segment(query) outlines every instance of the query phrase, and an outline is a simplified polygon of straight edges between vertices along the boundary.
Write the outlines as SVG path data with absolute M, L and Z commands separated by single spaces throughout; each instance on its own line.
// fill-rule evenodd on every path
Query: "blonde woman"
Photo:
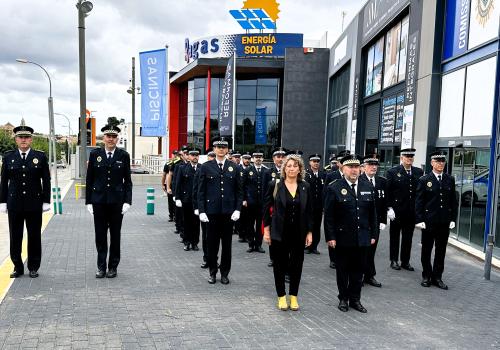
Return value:
M 309 184 L 305 181 L 305 168 L 304 163 L 300 156 L 303 152 L 297 151 L 290 151 L 287 155 L 280 172 L 281 176 L 279 180 L 269 182 L 268 189 L 264 198 L 263 212 L 264 234 L 264 239 L 267 244 L 273 246 L 274 254 L 274 263 L 273 268 L 276 289 L 278 296 L 278 308 L 286 311 L 288 307 L 285 289 L 285 275 L 287 268 L 290 276 L 290 282 L 289 293 L 291 310 L 298 310 L 299 306 L 297 301 L 297 297 L 301 276 L 304 257 L 304 248 L 309 246 L 312 241 L 313 219 L 313 200 Z

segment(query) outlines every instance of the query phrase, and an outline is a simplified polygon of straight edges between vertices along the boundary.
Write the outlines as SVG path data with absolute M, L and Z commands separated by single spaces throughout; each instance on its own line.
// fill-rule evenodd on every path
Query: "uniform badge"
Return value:
M 430 182 L 428 182 L 427 185 L 428 187 L 432 187 L 432 183 Z
M 227 169 L 231 172 L 234 170 L 232 169 L 234 168 L 230 167 Z
M 243 176 L 243 172 L 241 172 L 240 175 Z
M 399 173 L 396 175 L 399 177 L 401 177 L 401 174 Z
M 34 158 L 33 161 L 34 164 L 38 164 L 38 159 L 36 158 Z
M 345 195 L 347 194 L 347 190 L 346 189 L 342 189 L 341 192 L 344 196 Z
M 13 158 L 12 163 L 14 163 L 14 159 Z
M 102 161 L 102 157 L 100 156 L 98 156 L 97 159 L 98 162 L 101 162 Z
M 275 173 L 272 173 L 272 174 L 273 179 L 276 175 Z
M 249 175 L 252 176 L 253 174 L 252 170 L 251 172 L 250 170 Z

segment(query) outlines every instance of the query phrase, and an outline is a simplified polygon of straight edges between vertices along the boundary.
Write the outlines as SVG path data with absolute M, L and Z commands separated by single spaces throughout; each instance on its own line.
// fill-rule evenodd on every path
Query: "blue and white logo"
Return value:
M 246 30 L 257 29 L 277 29 L 275 22 L 272 21 L 271 17 L 267 15 L 265 11 L 261 9 L 243 9 L 241 10 L 229 10 L 230 13 L 233 17 L 239 23 L 242 28 Z

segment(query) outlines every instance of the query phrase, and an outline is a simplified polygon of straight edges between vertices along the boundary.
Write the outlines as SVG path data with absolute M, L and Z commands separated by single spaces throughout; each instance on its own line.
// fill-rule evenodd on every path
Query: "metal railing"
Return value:
M 165 157 L 160 155 L 143 155 L 141 159 L 131 159 L 131 164 L 133 165 L 140 166 L 148 170 L 150 174 L 158 174 L 163 172 L 164 164 L 165 166 L 166 161 Z

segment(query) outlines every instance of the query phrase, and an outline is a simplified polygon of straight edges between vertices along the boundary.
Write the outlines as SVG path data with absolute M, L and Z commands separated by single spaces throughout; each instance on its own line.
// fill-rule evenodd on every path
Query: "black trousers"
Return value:
M 194 214 L 194 210 L 192 204 L 193 203 L 183 203 L 182 209 L 184 225 L 184 234 L 183 238 L 184 242 L 184 245 L 196 245 L 199 243 L 200 231 L 200 222 L 199 217 Z
M 253 205 L 247 205 L 247 228 L 246 230 L 247 236 L 246 238 L 250 248 L 254 248 L 262 246 L 263 238 L 261 224 L 262 226 L 262 205 L 255 204 Z
M 312 251 L 316 250 L 320 241 L 321 237 L 321 226 L 323 215 L 323 209 L 321 208 L 315 208 L 313 211 L 313 215 L 314 219 L 312 235 L 312 242 L 308 249 Z
M 360 301 L 361 290 L 362 286 L 362 279 L 367 253 L 369 247 L 348 247 L 336 246 L 336 270 L 337 284 L 339 292 L 338 296 L 339 300 L 352 301 Z
M 181 239 L 182 238 L 184 238 L 184 220 L 182 212 L 182 207 L 176 207 L 175 217 L 176 227 L 179 230 Z
M 328 245 L 328 250 L 330 261 L 331 262 L 336 262 L 336 249 L 332 248 L 329 246 Z
M 232 232 L 233 222 L 231 219 L 231 214 L 207 214 L 209 221 L 207 224 L 207 242 L 208 262 L 210 275 L 214 275 L 218 272 L 217 261 L 219 249 L 219 245 L 222 244 L 220 271 L 222 276 L 228 276 L 231 268 L 231 260 L 232 256 L 231 252 L 232 246 Z
M 12 262 L 16 271 L 21 272 L 25 271 L 22 259 L 22 244 L 24 227 L 24 223 L 26 222 L 28 243 L 27 244 L 28 254 L 27 258 L 28 268 L 29 271 L 37 271 L 40 266 L 42 252 L 41 243 L 42 210 L 35 211 L 23 212 L 9 210 L 8 215 L 10 239 L 10 254 Z
M 97 252 L 97 265 L 99 270 L 106 270 L 106 259 L 108 254 L 107 233 L 109 226 L 110 237 L 108 269 L 115 268 L 119 265 L 120 259 L 120 251 L 121 231 L 123 216 L 121 213 L 123 204 L 118 203 L 108 204 L 93 203 L 95 233 L 95 237 Z
M 241 215 L 240 213 L 240 218 L 236 223 L 236 228 L 239 238 L 245 239 L 246 241 L 247 219 L 247 207 L 243 206 L 242 205 Z
M 404 212 L 400 211 L 395 212 L 396 217 L 395 220 L 390 222 L 390 261 L 398 261 L 400 246 L 400 235 L 401 237 L 401 246 L 400 261 L 404 264 L 409 263 L 411 254 L 412 240 L 415 224 L 415 212 L 413 211 Z
M 175 203 L 173 200 L 173 195 L 171 194 L 167 194 L 168 202 L 168 204 L 169 218 L 172 219 L 174 218 L 175 208 L 176 208 Z
M 278 297 L 286 296 L 285 285 L 285 275 L 288 271 L 290 278 L 289 295 L 297 296 L 302 272 L 304 257 L 304 247 L 305 243 L 299 237 L 292 237 L 282 240 L 283 241 L 272 240 L 271 245 L 274 251 L 274 261 L 273 268 L 276 290 Z
M 449 223 L 444 224 L 431 224 L 427 225 L 426 229 L 422 230 L 422 240 L 421 261 L 423 269 L 422 277 L 427 278 L 441 279 L 444 268 L 444 263 L 448 239 L 450 230 L 449 229 Z M 431 254 L 434 244 L 435 248 L 434 265 L 431 264 Z
M 366 261 L 364 271 L 364 278 L 370 278 L 375 276 L 376 274 L 375 262 L 374 260 L 378 243 L 378 239 L 377 239 L 374 244 L 368 247 Z M 380 237 L 380 229 L 378 232 Z
M 207 241 L 207 233 L 206 224 L 205 222 L 201 222 L 202 236 L 202 244 L 203 256 L 203 260 L 204 262 L 208 262 L 208 258 Z

